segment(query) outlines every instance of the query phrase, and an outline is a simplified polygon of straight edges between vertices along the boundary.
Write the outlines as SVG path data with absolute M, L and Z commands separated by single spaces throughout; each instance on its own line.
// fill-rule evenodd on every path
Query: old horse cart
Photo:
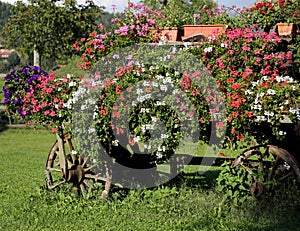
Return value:
M 232 168 L 244 168 L 249 174 L 253 175 L 253 181 L 249 188 L 251 194 L 257 197 L 261 195 L 267 190 L 272 190 L 277 187 L 285 187 L 289 184 L 300 184 L 299 140 L 299 125 L 285 124 L 291 128 L 291 136 L 286 143 L 280 144 L 272 144 L 258 145 L 248 148 L 235 158 L 223 157 L 214 158 L 212 157 L 192 157 L 187 154 L 176 154 L 176 158 L 169 162 L 171 174 L 179 173 L 178 166 L 187 165 L 205 165 L 205 163 L 212 163 L 211 166 L 220 166 L 226 161 L 232 162 Z M 99 190 L 96 185 L 97 182 L 102 184 L 101 190 L 103 190 L 100 197 L 105 198 L 109 193 L 112 185 L 113 171 L 107 166 L 106 171 L 104 176 L 96 172 L 93 165 L 88 157 L 83 157 L 75 153 L 70 135 L 57 135 L 57 139 L 53 145 L 48 155 L 45 168 L 46 180 L 46 185 L 49 190 L 53 190 L 63 184 L 70 184 L 85 196 L 88 190 L 93 189 Z M 113 161 L 109 166 L 113 169 Z M 258 179 L 258 172 L 260 174 Z
M 250 82 L 245 89 L 241 88 L 241 83 L 235 83 L 234 78 L 228 78 L 224 84 L 234 88 L 233 94 L 225 93 L 230 96 L 229 105 L 233 111 L 229 111 L 228 121 L 231 121 L 239 116 L 243 116 L 247 122 L 243 124 L 243 128 L 250 137 L 254 137 L 255 141 L 247 143 L 237 155 L 229 157 L 219 157 L 217 152 L 212 156 L 201 155 L 197 156 L 178 153 L 167 156 L 160 161 L 142 152 L 130 151 L 125 147 L 115 146 L 102 137 L 100 138 L 107 156 L 102 156 L 106 160 L 94 160 L 95 156 L 91 155 L 80 155 L 75 151 L 71 141 L 71 136 L 64 134 L 62 129 L 58 134 L 57 139 L 49 153 L 46 163 L 46 176 L 47 188 L 52 190 L 69 182 L 74 187 L 85 196 L 89 189 L 98 189 L 99 184 L 102 191 L 101 198 L 105 198 L 109 193 L 113 184 L 122 185 L 122 176 L 129 173 L 125 171 L 117 169 L 122 166 L 139 171 L 150 169 L 147 175 L 137 173 L 128 180 L 141 177 L 138 182 L 141 186 L 154 186 L 160 183 L 158 179 L 162 176 L 170 180 L 177 176 L 185 165 L 220 166 L 225 162 L 230 162 L 233 169 L 244 169 L 253 179 L 248 187 L 253 196 L 259 197 L 266 191 L 271 191 L 292 185 L 300 185 L 300 163 L 299 144 L 300 140 L 299 117 L 299 106 L 296 98 L 289 97 L 289 93 L 283 91 L 279 97 L 275 95 L 276 91 L 267 88 L 276 82 L 280 89 L 294 82 L 287 76 L 272 78 L 263 76 L 255 81 Z M 109 125 L 111 130 L 104 130 L 101 122 L 120 116 L 118 110 L 119 104 L 115 104 L 118 98 L 122 101 L 123 91 L 132 92 L 132 87 L 135 83 L 131 81 L 133 76 L 139 81 L 143 80 L 142 85 L 138 86 L 137 93 L 144 85 L 148 92 L 154 91 L 150 83 L 139 77 L 145 72 L 147 76 L 155 76 L 155 81 L 163 81 L 165 88 L 168 83 L 178 83 L 191 98 L 198 97 L 197 91 L 191 87 L 190 79 L 183 74 L 178 82 L 178 74 L 169 70 L 143 66 L 136 69 L 129 67 L 124 67 L 115 75 L 122 76 L 122 80 L 116 80 L 121 82 L 128 77 L 130 81 L 121 86 L 114 83 L 105 88 L 106 93 L 101 93 L 99 98 L 101 102 L 98 104 L 99 134 L 104 136 L 105 132 L 110 134 L 115 126 Z M 175 111 L 158 100 L 134 103 L 134 100 L 142 95 L 130 98 L 133 108 L 130 115 L 124 121 L 134 124 L 129 129 L 129 133 L 133 132 L 136 137 L 140 135 L 152 137 L 146 126 L 150 127 L 153 116 L 167 110 L 166 116 L 161 118 L 163 122 L 172 124 L 171 132 L 163 137 L 170 137 L 179 130 L 175 127 L 180 124 L 179 117 L 183 107 Z M 176 42 L 172 45 L 171 50 L 191 49 L 196 54 L 209 54 L 218 47 L 226 48 L 227 44 L 214 44 L 216 47 L 208 47 L 198 48 L 199 43 Z M 247 110 L 251 108 L 258 109 L 254 113 L 247 111 L 240 113 L 239 109 L 244 99 L 238 98 L 245 96 L 255 102 Z M 270 108 L 268 104 L 275 105 L 279 105 L 274 111 L 262 110 L 257 106 Z M 272 127 L 275 126 L 284 139 L 279 139 L 273 132 Z M 252 76 L 251 72 L 241 74 L 243 81 L 248 81 L 247 75 Z M 168 165 L 168 171 L 162 171 L 157 167 L 161 165 Z M 139 124 L 139 119 L 148 113 L 152 115 L 144 118 L 143 125 Z M 231 122 L 229 134 L 234 135 L 236 131 Z M 273 44 L 273 38 L 264 35 L 271 45 Z M 200 108 L 197 112 L 205 118 L 205 114 L 201 114 L 204 107 Z M 299 94 L 299 88 L 293 86 L 289 89 L 297 89 L 295 95 Z M 206 135 L 210 128 L 205 128 L 202 135 Z M 172 82 L 167 76 L 172 76 L 176 79 Z M 293 114 L 293 121 L 289 118 L 288 114 Z M 180 102 L 184 97 L 179 100 L 177 96 L 174 101 Z M 278 97 L 281 101 L 277 103 L 274 97 Z M 274 114 L 282 109 L 278 117 Z M 165 128 L 162 124 L 157 130 Z M 124 185 L 130 188 L 130 182 Z M 213 125 L 220 127 L 220 122 Z M 206 125 L 211 126 L 210 119 Z M 116 135 L 122 129 L 118 128 Z M 167 74 L 163 78 L 161 73 Z M 112 91 L 115 95 L 111 99 Z M 144 132 L 137 131 L 137 127 Z M 271 120 L 276 117 L 276 122 Z M 266 93 L 261 93 L 265 89 Z M 160 109 L 152 109 L 156 107 Z

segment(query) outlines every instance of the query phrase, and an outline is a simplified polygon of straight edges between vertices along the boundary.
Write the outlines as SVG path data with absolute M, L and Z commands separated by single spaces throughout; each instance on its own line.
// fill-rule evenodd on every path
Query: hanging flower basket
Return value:
M 277 26 L 278 34 L 281 36 L 293 36 L 295 34 L 296 30 L 296 25 L 293 23 L 278 23 L 276 24 Z
M 204 37 L 214 36 L 225 33 L 227 28 L 227 25 L 223 24 L 211 24 L 209 25 L 184 25 L 184 35 L 182 39 L 183 40 L 188 40 L 188 39 L 193 37 L 202 35 Z
M 182 38 L 183 33 L 182 29 L 176 28 L 164 28 L 156 32 L 160 35 L 159 36 L 160 40 L 166 42 L 170 42 L 182 41 L 181 36 Z

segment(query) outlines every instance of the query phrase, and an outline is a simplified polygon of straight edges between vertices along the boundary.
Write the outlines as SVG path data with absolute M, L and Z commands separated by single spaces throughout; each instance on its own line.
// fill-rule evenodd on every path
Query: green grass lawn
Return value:
M 222 207 L 222 213 L 218 217 L 214 211 L 222 199 L 222 193 L 216 191 L 214 184 L 215 180 L 209 172 L 205 175 L 182 180 L 181 184 L 160 186 L 156 189 L 123 191 L 125 190 L 115 189 L 111 197 L 105 201 L 93 199 L 86 200 L 63 191 L 51 193 L 44 189 L 44 167 L 48 152 L 56 137 L 48 131 L 43 130 L 9 129 L 0 132 L 0 230 L 73 230 L 99 230 L 103 231 L 110 230 L 119 231 L 138 230 L 177 230 L 246 230 L 294 230 L 300 230 L 300 198 L 292 203 L 274 201 L 270 199 L 266 201 L 251 201 L 239 207 L 235 207 L 228 203 Z

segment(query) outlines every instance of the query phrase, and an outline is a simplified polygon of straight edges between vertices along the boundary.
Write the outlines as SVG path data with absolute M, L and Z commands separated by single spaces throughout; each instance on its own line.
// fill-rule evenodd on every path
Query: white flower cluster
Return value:
M 149 113 L 150 112 L 150 108 L 141 108 L 140 112 L 143 113 Z
M 224 43 L 220 43 L 222 44 L 220 45 L 223 49 L 224 48 L 228 47 L 228 44 Z
M 245 93 L 245 95 L 250 95 L 254 94 L 254 92 L 250 90 L 246 90 Z
M 256 116 L 256 121 L 267 121 L 267 118 L 264 116 Z
M 275 78 L 277 82 L 282 82 L 293 83 L 294 81 L 294 79 L 292 77 L 288 76 L 276 76 L 276 78 Z
M 282 131 L 279 131 L 279 135 L 283 136 L 286 135 L 286 132 Z
M 115 140 L 113 142 L 112 140 L 112 144 L 115 146 L 118 146 L 119 142 L 119 140 Z
M 152 124 L 144 124 L 146 125 L 142 125 L 141 129 L 144 134 L 147 130 L 154 130 L 154 125 Z
M 275 95 L 276 93 L 276 91 L 272 89 L 268 89 L 267 91 L 267 95 Z
M 159 146 L 157 147 L 156 158 L 158 159 L 162 159 L 163 157 L 162 152 L 165 152 L 166 151 L 166 147 L 164 146 Z
M 208 47 L 204 49 L 204 52 L 209 53 L 213 51 L 213 47 Z
M 137 136 L 132 139 L 136 142 L 136 143 L 140 141 L 140 136 Z
M 143 102 L 152 98 L 151 95 L 152 94 L 145 94 L 147 95 L 138 96 L 137 99 L 138 102 Z
M 300 112 L 299 108 L 293 109 L 295 108 L 290 108 L 289 111 L 290 112 L 295 115 L 296 115 L 297 120 L 299 120 L 300 122 Z

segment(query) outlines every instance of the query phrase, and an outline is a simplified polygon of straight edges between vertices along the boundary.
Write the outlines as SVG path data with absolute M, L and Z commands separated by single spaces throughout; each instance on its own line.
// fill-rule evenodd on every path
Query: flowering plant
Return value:
M 48 73 L 35 66 L 31 67 L 32 66 L 26 66 L 18 70 L 13 70 L 12 72 L 5 76 L 5 83 L 3 88 L 4 98 L 5 98 L 3 104 L 7 105 L 8 111 L 9 109 L 10 114 L 16 114 L 24 118 L 28 113 L 28 111 L 24 111 L 23 108 L 25 94 L 30 91 L 30 88 L 36 85 L 38 77 L 42 75 L 48 75 Z
M 142 142 L 146 146 L 142 147 L 151 155 L 152 161 L 162 160 L 171 156 L 185 134 L 191 135 L 198 126 L 198 119 L 207 125 L 211 123 L 211 117 L 206 100 L 198 88 L 191 83 L 191 78 L 200 75 L 196 71 L 184 69 L 182 73 L 176 72 L 175 67 L 171 68 L 166 66 L 137 64 L 131 57 L 125 57 L 127 63 L 119 62 L 120 56 L 113 52 L 118 48 L 145 41 L 152 42 L 157 40 L 154 32 L 159 27 L 154 19 L 150 20 L 148 15 L 139 13 L 132 15 L 132 9 L 149 10 L 145 7 L 131 4 L 130 12 L 126 14 L 126 18 L 113 20 L 115 26 L 112 31 L 108 31 L 100 25 L 102 33 L 95 33 L 83 43 L 79 42 L 74 45 L 75 50 L 83 52 L 81 67 L 91 70 L 95 77 L 82 82 L 84 88 L 78 90 L 84 94 L 77 95 L 75 101 L 87 103 L 78 106 L 78 110 L 87 110 L 75 120 L 81 122 L 82 129 L 76 126 L 76 136 L 85 136 L 83 131 L 89 124 L 88 112 L 90 104 L 97 107 L 93 118 L 95 122 L 95 129 L 89 129 L 87 136 L 92 136 L 96 131 L 100 141 L 111 155 L 125 155 L 126 151 L 117 149 L 121 146 L 131 146 L 135 153 L 141 153 L 141 150 L 137 151 L 136 144 Z M 150 28 L 144 33 L 132 34 L 128 32 L 121 33 L 123 27 L 128 28 L 132 25 L 136 29 L 136 21 L 151 23 L 151 28 L 143 26 L 140 28 Z M 84 98 L 85 93 L 95 88 L 99 88 L 101 92 L 95 101 Z M 154 100 L 149 98 L 151 94 L 157 97 L 161 90 L 170 97 L 167 101 L 174 107 L 170 107 L 162 100 Z M 203 140 L 209 140 L 209 130 L 206 125 L 199 131 Z M 153 50 L 157 44 L 153 44 L 149 47 L 142 47 L 142 58 L 137 60 L 144 60 L 147 55 L 146 49 Z M 192 122 L 192 126 L 185 126 L 179 121 L 193 119 L 197 122 L 195 126 Z M 140 81 L 145 81 L 138 91 L 131 86 Z M 190 107 L 180 95 L 187 95 L 188 99 L 195 105 Z M 104 77 L 109 70 L 114 74 L 114 79 Z M 214 90 L 207 90 L 207 97 L 214 98 Z M 132 95 L 131 100 L 124 102 L 125 94 Z M 167 89 L 177 86 L 177 90 L 172 91 L 167 94 Z M 166 56 L 166 52 L 162 57 L 157 57 L 157 63 Z M 102 46 L 94 45 L 103 37 L 101 41 Z M 113 46 L 104 47 L 104 43 L 109 43 Z M 129 113 L 129 106 L 136 107 Z M 155 12 L 154 16 L 159 16 L 161 13 Z M 123 105 L 114 105 L 118 101 Z M 82 151 L 86 149 L 85 143 L 83 145 Z M 172 48 L 168 53 L 172 54 Z M 179 119 L 178 114 L 182 114 Z M 101 65 L 97 64 L 100 60 Z M 162 120 L 164 125 L 160 124 Z M 118 146 L 119 142 L 123 144 Z
M 91 65 L 103 57 L 117 49 L 139 43 L 149 43 L 158 40 L 158 36 L 152 32 L 158 29 L 157 20 L 164 16 L 158 11 L 150 10 L 148 7 L 140 4 L 134 4 L 130 2 L 128 7 L 124 13 L 124 17 L 117 17 L 112 19 L 112 28 L 108 30 L 101 24 L 99 25 L 97 30 L 90 33 L 88 38 L 83 38 L 75 43 L 72 47 L 80 53 L 82 62 L 80 66 L 85 69 L 89 69 Z
M 250 27 L 229 29 L 225 34 L 210 38 L 197 45 L 194 45 L 181 52 L 190 52 L 200 60 L 214 77 L 218 84 L 219 89 L 223 92 L 226 105 L 227 116 L 226 121 L 220 121 L 214 125 L 219 129 L 226 128 L 225 144 L 230 145 L 234 144 L 246 146 L 253 134 L 257 139 L 268 140 L 262 128 L 261 132 L 255 129 L 267 124 L 272 131 L 273 138 L 283 139 L 282 121 L 287 117 L 294 123 L 300 120 L 300 112 L 297 106 L 299 102 L 299 85 L 298 80 L 294 78 L 292 52 L 284 50 L 281 38 L 274 33 L 270 34 L 259 30 L 259 25 L 255 24 Z M 195 86 L 190 84 L 194 76 L 191 72 L 176 74 L 165 67 L 158 73 L 153 72 L 154 67 L 136 66 L 132 63 L 126 67 L 120 67 L 115 76 L 115 81 L 102 83 L 103 93 L 96 104 L 98 109 L 95 117 L 97 122 L 96 129 L 102 142 L 110 146 L 116 146 L 119 141 L 116 135 L 129 133 L 124 127 L 111 125 L 111 119 L 118 121 L 120 114 L 120 107 L 114 107 L 116 100 L 122 102 L 123 93 L 131 90 L 130 85 L 135 81 L 143 80 L 146 76 L 150 82 L 155 80 L 156 76 L 171 77 L 173 84 L 180 87 L 181 91 L 188 95 L 189 99 L 196 105 L 195 114 L 201 126 L 201 139 L 207 141 L 207 127 L 212 121 L 212 114 L 218 114 L 218 108 L 211 110 L 207 107 L 207 98 L 213 99 L 214 97 L 204 97 Z M 141 141 L 149 147 L 148 143 L 151 117 L 158 117 L 160 110 L 155 109 L 156 101 L 143 101 L 136 104 L 137 109 L 127 118 L 130 123 L 130 131 L 135 137 L 125 136 L 129 139 L 125 143 L 134 145 L 137 141 Z M 176 145 L 174 134 L 178 134 L 176 128 L 170 128 L 164 135 L 164 148 L 160 145 L 149 145 L 154 148 L 151 152 L 156 159 L 163 152 L 163 158 L 168 157 Z M 89 57 L 89 67 L 94 65 L 99 59 L 107 54 L 105 50 L 100 50 L 95 45 L 95 55 Z M 165 122 L 169 118 L 174 118 L 175 124 L 177 120 L 166 105 L 166 112 L 162 118 Z M 84 52 L 83 61 L 87 61 L 85 49 L 76 48 Z M 153 91 L 150 85 L 148 91 Z M 151 116 L 143 111 L 149 112 Z M 173 145 L 169 145 L 173 141 Z
M 267 122 L 272 130 L 274 137 L 281 139 L 283 133 L 280 128 L 285 115 L 289 116 L 292 121 L 295 122 L 300 120 L 300 112 L 296 105 L 300 102 L 299 83 L 293 76 L 293 59 L 291 51 L 280 51 L 281 44 L 282 40 L 275 33 L 271 34 L 257 30 L 246 28 L 238 28 L 233 30 L 228 30 L 225 34 L 190 48 L 189 51 L 198 56 L 200 60 L 204 63 L 218 82 L 220 88 L 224 94 L 227 107 L 227 141 L 234 142 L 241 140 L 252 134 L 250 128 L 256 125 L 260 125 Z M 252 131 L 259 138 L 258 131 Z M 258 28 L 258 24 L 253 26 Z
M 229 26 L 231 28 L 241 27 L 245 20 L 242 16 L 242 12 L 245 10 L 235 6 L 227 7 L 223 5 L 219 6 L 221 7 L 210 7 L 212 8 L 204 7 L 200 11 L 193 15 L 194 19 L 194 24 L 225 24 Z
M 50 123 L 53 127 L 53 132 L 57 132 L 57 128 L 60 128 L 70 121 L 71 116 L 70 112 L 71 106 L 71 100 L 72 92 L 76 90 L 78 79 L 72 78 L 69 74 L 67 77 L 61 78 L 56 77 L 54 73 L 49 74 L 38 67 L 27 66 L 18 70 L 14 70 L 5 77 L 5 83 L 3 88 L 4 98 L 4 103 L 9 113 L 27 120 L 32 120 L 37 123 L 46 124 Z
M 291 22 L 295 23 L 299 23 L 300 19 L 299 0 L 287 0 L 269 1 L 265 0 L 265 1 L 255 3 L 254 6 L 244 10 L 243 14 L 247 19 L 250 25 L 253 24 L 258 24 L 262 28 L 268 31 L 278 23 L 281 22 L 285 22 L 289 23 Z
M 111 144 L 114 147 L 120 144 L 124 147 L 129 146 L 133 149 L 135 153 L 144 153 L 151 154 L 151 161 L 162 161 L 172 156 L 181 143 L 180 143 L 183 138 L 191 137 L 197 140 L 200 135 L 203 141 L 209 141 L 208 126 L 212 116 L 207 109 L 207 102 L 201 93 L 199 88 L 191 82 L 191 78 L 199 77 L 200 72 L 189 72 L 181 73 L 170 67 L 155 65 L 131 65 L 129 66 L 119 66 L 115 81 L 105 81 L 101 87 L 103 88 L 96 105 L 96 114 L 95 119 L 97 124 L 96 128 L 100 141 L 108 146 Z M 198 120 L 200 120 L 207 126 L 198 127 Z M 213 98 L 214 93 L 206 93 L 206 97 Z M 142 151 L 139 150 L 138 144 L 143 144 Z M 112 152 L 111 155 L 116 154 Z

